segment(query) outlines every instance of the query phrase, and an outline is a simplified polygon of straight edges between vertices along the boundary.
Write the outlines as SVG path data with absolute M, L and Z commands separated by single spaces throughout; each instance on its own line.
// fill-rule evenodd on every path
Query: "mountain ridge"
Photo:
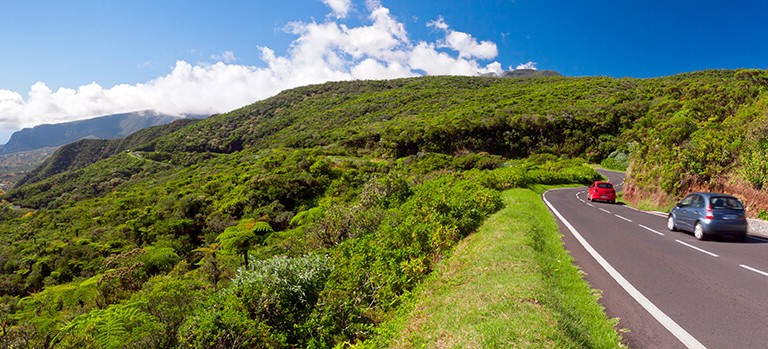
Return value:
M 43 161 L 41 165 L 30 171 L 15 184 L 20 186 L 33 183 L 63 172 L 76 170 L 90 165 L 97 161 L 108 158 L 124 151 L 137 150 L 147 150 L 153 148 L 152 141 L 162 136 L 199 121 L 199 119 L 179 119 L 170 123 L 144 128 L 133 133 L 126 137 L 117 139 L 83 139 L 61 146 L 49 157 Z
M 183 117 L 148 110 L 135 112 L 105 115 L 83 120 L 54 124 L 44 124 L 14 132 L 7 143 L 0 146 L 0 154 L 5 154 L 51 147 L 56 147 L 83 139 L 115 139 L 125 137 L 143 128 L 166 124 Z

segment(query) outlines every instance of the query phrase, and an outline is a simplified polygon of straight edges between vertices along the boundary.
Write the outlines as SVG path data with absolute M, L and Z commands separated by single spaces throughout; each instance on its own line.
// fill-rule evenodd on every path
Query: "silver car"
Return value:
M 668 215 L 667 226 L 670 230 L 683 230 L 692 232 L 697 239 L 702 240 L 712 236 L 730 236 L 740 241 L 746 240 L 748 225 L 743 205 L 736 197 L 726 194 L 703 192 L 696 192 L 688 195 L 673 208 Z

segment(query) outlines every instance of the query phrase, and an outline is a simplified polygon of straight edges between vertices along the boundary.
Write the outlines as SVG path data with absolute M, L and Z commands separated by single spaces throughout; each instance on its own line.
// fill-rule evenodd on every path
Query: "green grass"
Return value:
M 564 250 L 556 222 L 536 192 L 526 189 L 513 189 L 503 193 L 505 208 L 490 217 L 476 233 L 463 240 L 419 289 L 415 290 L 398 315 L 380 328 L 379 335 L 365 343 L 364 347 L 421 348 L 620 348 L 620 336 L 614 327 L 617 321 L 608 319 L 598 301 L 598 293 L 585 282 L 569 254 Z

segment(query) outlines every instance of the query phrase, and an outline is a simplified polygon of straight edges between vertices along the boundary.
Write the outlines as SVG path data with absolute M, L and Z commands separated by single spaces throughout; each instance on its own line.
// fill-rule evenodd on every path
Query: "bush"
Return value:
M 240 269 L 231 286 L 209 298 L 199 310 L 181 326 L 179 342 L 183 348 L 207 348 L 306 347 L 307 341 L 312 335 L 313 326 L 307 324 L 331 269 L 328 257 L 317 255 L 310 255 L 305 257 L 295 258 L 278 257 L 254 263 L 248 268 Z
M 629 156 L 625 153 L 616 149 L 615 151 L 611 152 L 608 157 L 601 162 L 601 166 L 608 169 L 623 171 L 626 171 L 629 163 Z

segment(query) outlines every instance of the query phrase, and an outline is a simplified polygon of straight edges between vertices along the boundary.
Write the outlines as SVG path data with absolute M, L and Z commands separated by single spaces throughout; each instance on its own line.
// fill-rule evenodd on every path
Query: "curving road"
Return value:
M 728 241 L 698 241 L 690 234 L 669 231 L 666 227 L 666 215 L 642 211 L 621 205 L 586 201 L 586 187 L 548 191 L 543 198 L 557 218 L 565 246 L 585 273 L 585 277 L 592 287 L 602 291 L 601 301 L 609 316 L 618 318 L 625 342 L 631 348 L 768 348 L 768 240 L 751 235 L 744 243 Z M 624 174 L 619 172 L 602 171 L 620 191 Z

